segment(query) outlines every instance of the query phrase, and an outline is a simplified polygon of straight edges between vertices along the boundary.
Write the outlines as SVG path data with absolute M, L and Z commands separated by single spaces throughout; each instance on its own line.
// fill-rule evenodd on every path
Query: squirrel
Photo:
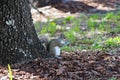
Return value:
M 64 46 L 69 44 L 69 41 L 65 38 L 64 34 L 61 34 L 57 39 L 53 39 L 48 43 L 47 48 L 48 54 L 52 57 L 56 57 L 57 59 L 60 55 L 60 48 Z
M 55 39 L 51 39 L 50 41 L 46 41 L 43 43 L 45 48 L 47 52 L 48 57 L 52 57 L 53 59 L 53 57 L 58 58 L 60 57 L 60 48 L 69 44 L 69 42 L 66 38 L 64 34 L 60 34 L 60 36 L 59 37 Z

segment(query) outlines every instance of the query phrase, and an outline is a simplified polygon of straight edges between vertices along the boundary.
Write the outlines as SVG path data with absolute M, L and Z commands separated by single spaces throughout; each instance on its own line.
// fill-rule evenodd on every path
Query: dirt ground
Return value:
M 39 8 L 37 9 L 43 13 L 43 15 L 39 14 L 40 13 L 36 10 L 32 8 L 31 10 L 34 23 L 35 22 L 40 22 L 38 21 L 46 22 L 48 19 L 49 18 L 52 20 L 56 18 L 60 18 L 65 17 L 70 15 L 78 17 L 76 16 L 78 16 L 82 13 L 88 14 L 99 13 L 103 13 L 111 11 L 114 11 L 112 12 L 120 10 L 120 1 L 118 0 L 95 0 L 94 2 L 91 0 L 77 0 L 77 2 L 73 1 L 65 3 L 57 4 L 58 5 L 47 6 Z

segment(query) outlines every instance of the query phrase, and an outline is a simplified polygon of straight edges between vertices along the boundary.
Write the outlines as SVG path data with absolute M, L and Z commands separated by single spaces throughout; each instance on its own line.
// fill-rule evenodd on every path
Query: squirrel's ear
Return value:
M 59 37 L 60 38 L 64 39 L 65 37 L 65 36 L 62 32 Z

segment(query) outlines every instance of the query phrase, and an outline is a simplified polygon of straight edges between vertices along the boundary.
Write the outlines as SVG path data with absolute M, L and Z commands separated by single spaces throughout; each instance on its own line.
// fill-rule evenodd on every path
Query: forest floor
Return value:
M 118 47 L 117 50 L 115 50 L 114 54 L 110 54 L 110 52 L 109 51 L 93 50 L 77 50 L 68 52 L 66 51 L 62 51 L 61 53 L 62 59 L 52 58 L 38 58 L 32 61 L 31 61 L 24 63 L 19 63 L 12 65 L 11 64 L 13 80 L 120 80 L 120 50 Z M 77 17 L 83 13 L 84 14 L 87 16 L 89 16 L 89 14 L 100 13 L 105 14 L 103 13 L 110 12 L 114 12 L 118 11 L 119 8 L 120 10 L 120 1 L 118 0 L 98 0 L 101 1 L 107 1 L 105 2 L 89 2 L 86 0 L 85 0 L 81 2 L 75 2 L 69 3 L 71 2 L 64 4 L 60 4 L 52 6 L 48 6 L 40 8 L 38 9 L 44 13 L 43 15 L 39 14 L 36 10 L 31 10 L 32 12 L 33 19 L 34 23 L 37 22 L 47 22 L 48 18 L 51 20 L 58 18 L 64 18 L 62 17 L 72 16 L 70 15 Z M 4 67 L 0 66 L 0 80 L 10 80 L 9 78 L 9 74 L 10 75 L 7 67 Z M 118 36 L 119 36 L 119 34 L 115 34 Z M 114 36 L 113 34 L 112 37 Z

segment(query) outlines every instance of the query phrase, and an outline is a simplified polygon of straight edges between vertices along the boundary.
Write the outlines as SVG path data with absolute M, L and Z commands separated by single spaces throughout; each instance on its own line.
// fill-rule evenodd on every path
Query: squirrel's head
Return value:
M 64 34 L 60 34 L 60 36 L 58 38 L 59 44 L 60 42 L 60 47 L 64 46 L 69 44 L 69 42 L 66 38 Z

